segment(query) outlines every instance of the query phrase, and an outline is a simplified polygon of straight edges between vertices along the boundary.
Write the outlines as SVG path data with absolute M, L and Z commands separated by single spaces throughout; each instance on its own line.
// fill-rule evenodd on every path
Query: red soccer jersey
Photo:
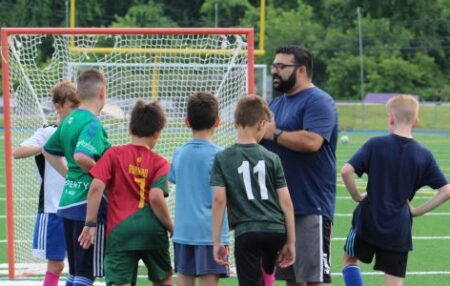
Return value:
M 149 193 L 151 188 L 161 188 L 166 196 L 168 196 L 168 187 L 167 176 L 169 169 L 169 164 L 166 159 L 152 151 L 152 150 L 143 146 L 128 144 L 128 145 L 110 147 L 90 171 L 91 176 L 104 182 L 107 186 L 108 207 L 107 218 L 107 237 L 114 241 L 126 241 L 126 244 L 135 244 L 124 247 L 128 249 L 135 249 L 140 247 L 135 245 L 145 244 L 144 233 L 155 234 L 155 229 L 144 229 L 161 225 L 153 214 L 149 205 Z M 136 242 L 129 241 L 132 237 L 136 238 Z M 119 244 L 122 248 L 125 246 Z M 147 209 L 148 211 L 142 212 Z

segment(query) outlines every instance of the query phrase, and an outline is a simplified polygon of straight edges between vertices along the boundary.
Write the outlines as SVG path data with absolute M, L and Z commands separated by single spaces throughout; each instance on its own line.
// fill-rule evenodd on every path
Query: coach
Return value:
M 307 285 L 329 285 L 331 281 L 330 252 L 331 229 L 335 206 L 336 184 L 336 158 L 335 154 L 338 129 L 338 120 L 335 104 L 330 95 L 312 83 L 313 58 L 311 53 L 302 47 L 292 46 L 278 47 L 272 67 L 273 85 L 274 89 L 284 94 L 270 102 L 270 108 L 274 115 L 274 119 L 268 125 L 262 144 L 267 148 L 280 156 L 295 210 L 296 218 L 296 247 L 297 259 L 293 266 L 286 269 L 277 269 L 276 276 L 278 280 L 285 280 L 288 286 Z

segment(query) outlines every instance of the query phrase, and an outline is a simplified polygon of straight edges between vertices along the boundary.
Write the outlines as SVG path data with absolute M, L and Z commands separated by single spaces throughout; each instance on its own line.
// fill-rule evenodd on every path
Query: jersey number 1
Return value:
M 258 182 L 260 191 L 261 199 L 266 201 L 268 198 L 268 193 L 266 185 L 266 176 L 265 161 L 261 159 L 253 168 L 253 173 L 258 175 Z M 243 161 L 238 169 L 238 173 L 243 175 L 244 184 L 248 200 L 253 200 L 255 199 L 253 194 L 252 187 L 250 171 L 250 166 L 249 161 Z

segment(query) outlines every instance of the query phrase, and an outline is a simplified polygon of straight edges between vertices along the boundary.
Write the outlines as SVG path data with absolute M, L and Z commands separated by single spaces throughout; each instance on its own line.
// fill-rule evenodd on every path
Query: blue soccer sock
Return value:
M 73 286 L 91 286 L 93 285 L 93 281 L 91 279 L 81 276 L 75 276 Z
M 73 276 L 70 274 L 68 274 L 66 279 L 66 283 L 65 286 L 73 286 L 74 280 L 74 276 Z
M 345 283 L 346 286 L 363 286 L 363 283 L 360 268 L 358 265 L 351 264 L 346 266 L 345 266 L 342 271 Z

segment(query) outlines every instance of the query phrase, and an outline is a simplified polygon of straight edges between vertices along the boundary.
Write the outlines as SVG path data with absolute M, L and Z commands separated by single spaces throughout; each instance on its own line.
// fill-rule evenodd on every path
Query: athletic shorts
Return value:
M 69 274 L 77 279 L 77 277 L 83 277 L 87 278 L 91 281 L 93 281 L 95 277 L 104 277 L 103 261 L 104 257 L 105 235 L 105 224 L 99 224 L 97 228 L 97 234 L 93 245 L 87 249 L 83 249 L 78 241 L 78 238 L 84 227 L 84 221 L 71 220 L 64 218 L 64 227 L 67 249 L 67 253 L 69 268 Z
M 222 276 L 220 277 L 225 277 L 229 276 L 228 270 L 225 266 L 218 264 L 214 261 L 213 252 L 213 246 L 207 245 L 188 245 L 184 244 L 174 243 L 174 250 L 175 272 L 185 275 L 194 276 L 212 275 L 211 274 Z
M 293 265 L 286 268 L 281 268 L 277 267 L 276 274 L 276 279 L 300 283 L 302 282 L 313 283 L 331 283 L 331 265 L 330 261 L 332 221 L 324 216 L 318 215 L 295 215 L 296 246 L 296 260 Z
M 369 243 L 356 233 L 354 229 L 350 229 L 344 248 L 345 251 L 348 256 L 358 258 L 362 262 L 368 264 L 372 262 L 374 256 L 376 257 L 374 267 L 373 269 L 381 271 L 393 276 L 404 278 L 406 273 L 408 256 L 408 252 L 396 252 L 382 249 Z
M 62 218 L 53 213 L 37 213 L 36 220 L 34 229 L 33 242 L 33 257 L 49 260 L 64 260 L 66 253 L 66 246 L 64 238 L 64 229 L 63 222 Z
M 148 274 L 148 278 L 150 281 L 157 282 L 162 281 L 172 274 L 172 268 L 170 262 L 169 248 L 163 249 L 126 251 L 108 252 L 105 257 L 105 275 L 107 286 L 114 284 L 116 285 L 129 284 L 133 285 L 136 280 L 139 259 L 142 260 L 147 268 Z
M 276 261 L 277 261 L 278 253 L 286 242 L 286 233 L 266 232 L 247 232 L 235 238 L 235 256 L 237 273 L 239 284 L 241 286 L 252 286 L 263 285 L 263 279 L 261 269 L 262 267 L 266 273 L 274 273 Z

